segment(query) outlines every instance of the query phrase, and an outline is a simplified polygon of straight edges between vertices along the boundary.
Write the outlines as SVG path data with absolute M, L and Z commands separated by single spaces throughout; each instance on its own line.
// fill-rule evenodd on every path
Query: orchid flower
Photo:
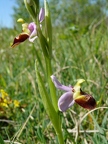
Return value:
M 58 102 L 58 106 L 59 110 L 63 112 L 67 110 L 69 108 L 75 103 L 79 104 L 82 107 L 90 110 L 95 108 L 96 106 L 96 102 L 94 98 L 89 94 L 86 93 L 81 90 L 81 88 L 80 84 L 84 82 L 86 80 L 82 79 L 79 79 L 75 86 L 74 87 L 72 86 L 66 86 L 61 84 L 53 74 L 51 77 L 52 81 L 54 84 L 56 88 L 61 90 L 66 91 L 59 99 Z
M 22 26 L 22 33 L 21 33 L 16 37 L 15 37 L 12 45 L 11 46 L 12 48 L 16 46 L 17 45 L 18 45 L 28 39 L 29 39 L 30 42 L 32 42 L 38 37 L 37 34 L 37 24 L 36 26 L 35 22 L 30 22 L 32 23 L 27 24 L 29 23 L 23 23 Z M 39 16 L 40 28 L 42 28 L 41 22 L 44 20 L 45 14 L 44 8 L 41 8 L 40 11 Z M 18 19 L 18 22 L 24 22 L 23 19 Z

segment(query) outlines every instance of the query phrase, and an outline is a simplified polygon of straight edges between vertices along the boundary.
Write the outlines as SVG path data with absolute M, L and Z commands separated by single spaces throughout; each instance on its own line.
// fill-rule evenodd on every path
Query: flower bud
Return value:
M 17 22 L 24 23 L 24 19 L 20 18 L 17 20 Z

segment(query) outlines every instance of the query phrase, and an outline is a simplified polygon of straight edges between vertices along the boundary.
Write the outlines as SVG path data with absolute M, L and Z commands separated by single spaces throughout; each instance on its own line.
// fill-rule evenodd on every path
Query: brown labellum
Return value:
M 23 33 L 19 35 L 19 36 L 15 38 L 12 45 L 10 46 L 13 48 L 23 42 L 30 37 L 28 36 L 30 35 Z
M 75 101 L 75 102 L 84 108 L 89 109 L 90 110 L 95 108 L 96 106 L 96 102 L 94 98 L 89 94 L 86 93 L 81 90 L 81 96 L 76 98 Z

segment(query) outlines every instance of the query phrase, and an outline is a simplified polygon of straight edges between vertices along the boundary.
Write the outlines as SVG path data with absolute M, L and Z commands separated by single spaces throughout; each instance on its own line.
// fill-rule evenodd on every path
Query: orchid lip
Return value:
M 25 33 L 21 33 L 20 35 L 15 38 L 12 45 L 10 46 L 13 48 L 17 45 L 18 45 L 23 42 L 30 37 L 29 36 L 29 35 Z
M 89 109 L 90 110 L 95 108 L 96 106 L 96 102 L 94 98 L 89 94 L 86 93 L 81 90 L 80 95 L 78 96 L 74 99 L 77 104 L 78 104 L 82 107 L 86 109 Z

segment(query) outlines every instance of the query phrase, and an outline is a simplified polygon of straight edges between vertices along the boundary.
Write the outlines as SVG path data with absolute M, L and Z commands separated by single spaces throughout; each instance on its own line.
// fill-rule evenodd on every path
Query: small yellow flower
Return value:
M 3 99 L 4 104 L 5 103 L 8 103 L 8 100 L 7 99 Z
M 20 103 L 18 100 L 14 100 L 14 107 L 19 107 Z
M 3 107 L 8 107 L 8 106 L 11 102 L 11 100 L 7 93 L 2 89 L 0 89 L 0 106 Z
M 8 98 L 8 94 L 2 89 L 0 90 L 2 99 L 6 98 L 7 96 Z
M 8 109 L 8 107 L 7 103 L 4 102 L 0 104 L 0 106 L 5 107 L 7 107 Z

